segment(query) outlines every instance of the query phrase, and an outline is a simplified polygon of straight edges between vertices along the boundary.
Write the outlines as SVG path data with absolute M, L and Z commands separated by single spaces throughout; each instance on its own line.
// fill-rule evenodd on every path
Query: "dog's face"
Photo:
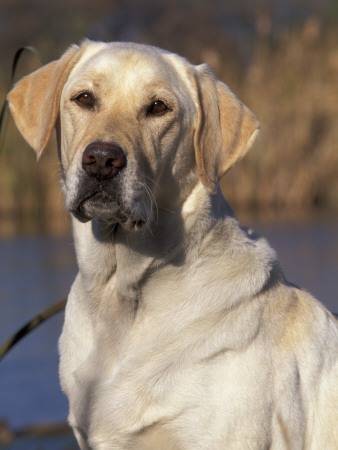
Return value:
M 202 182 L 209 191 L 214 192 L 219 178 L 248 150 L 257 132 L 258 124 L 251 112 L 241 104 L 225 85 L 217 80 L 206 66 L 193 66 L 178 56 L 153 47 L 134 44 L 110 43 L 110 44 L 86 42 L 80 47 L 73 46 L 61 59 L 43 67 L 17 84 L 8 97 L 12 113 L 18 128 L 40 156 L 56 123 L 67 208 L 78 220 L 87 221 L 95 218 L 108 223 L 119 223 L 129 229 L 138 228 L 151 220 L 157 209 L 175 209 L 181 204 L 198 182 Z
M 132 45 L 115 44 L 89 47 L 72 71 L 63 89 L 60 104 L 60 153 L 64 176 L 67 208 L 80 220 L 98 219 L 120 223 L 127 227 L 137 227 L 149 221 L 156 208 L 170 208 L 174 202 L 181 202 L 179 185 L 181 179 L 197 178 L 194 169 L 193 132 L 197 114 L 197 99 L 190 95 L 193 91 L 184 63 L 177 58 L 176 69 L 169 55 L 157 49 Z

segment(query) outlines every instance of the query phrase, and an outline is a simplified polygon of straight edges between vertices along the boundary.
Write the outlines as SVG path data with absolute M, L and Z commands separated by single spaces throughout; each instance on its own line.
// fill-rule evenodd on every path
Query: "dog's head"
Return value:
M 150 46 L 120 43 L 97 43 L 86 41 L 79 47 L 74 45 L 58 60 L 46 65 L 18 82 L 8 96 L 11 111 L 17 126 L 26 140 L 40 156 L 44 150 L 55 126 L 57 130 L 67 209 L 84 222 L 94 218 L 111 223 L 119 223 L 130 229 L 139 227 L 150 220 L 155 208 L 174 208 L 180 205 L 199 181 L 214 194 L 218 181 L 249 149 L 258 131 L 258 123 L 252 113 L 232 93 L 225 84 L 218 81 L 206 65 L 193 66 L 178 56 Z

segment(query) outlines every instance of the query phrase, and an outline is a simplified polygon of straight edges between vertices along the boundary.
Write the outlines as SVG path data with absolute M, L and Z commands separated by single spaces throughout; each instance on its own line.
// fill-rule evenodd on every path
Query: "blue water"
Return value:
M 28 320 L 50 305 L 66 296 L 76 272 L 75 256 L 71 239 L 60 239 L 45 237 L 31 237 L 0 241 L 0 342 L 2 343 Z M 17 428 L 36 422 L 65 421 L 67 414 L 67 402 L 59 387 L 57 367 L 58 363 L 57 342 L 63 322 L 63 312 L 43 324 L 30 334 L 8 353 L 0 364 L 0 418 L 6 418 L 12 427 Z
M 75 256 L 71 238 L 28 237 L 0 241 L 0 344 L 4 341 L 28 320 L 50 305 L 66 296 L 76 272 Z M 61 313 L 48 321 L 22 340 L 0 363 L 0 420 L 5 418 L 13 429 L 17 429 L 25 425 L 38 422 L 54 422 L 65 421 L 67 416 L 67 402 L 59 387 L 57 368 L 58 364 L 57 341 L 62 328 L 63 314 Z M 298 284 L 310 291 L 316 296 L 330 309 L 338 313 L 338 219 L 329 221 L 314 221 L 304 224 L 292 224 L 256 225 L 255 229 L 265 235 L 278 253 L 289 280 Z M 37 445 L 29 447 L 26 440 L 23 447 L 10 447 L 14 450 L 42 448 L 51 450 L 67 448 L 65 444 Z
M 62 436 L 47 437 L 43 438 L 31 437 L 18 438 L 14 440 L 8 445 L 0 445 L 0 450 L 79 450 L 79 448 L 74 437 L 70 434 Z
M 287 279 L 291 282 L 307 290 L 319 300 L 331 311 L 337 313 L 338 311 L 338 217 L 327 219 L 320 218 L 314 219 L 310 222 L 286 223 L 277 223 L 265 225 L 255 225 L 255 229 L 268 239 L 269 242 L 276 251 Z

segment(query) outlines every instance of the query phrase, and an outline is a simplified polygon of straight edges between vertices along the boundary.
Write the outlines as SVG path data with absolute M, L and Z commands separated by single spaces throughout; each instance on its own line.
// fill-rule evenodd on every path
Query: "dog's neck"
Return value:
M 181 207 L 171 211 L 159 208 L 157 221 L 146 228 L 135 231 L 124 230 L 121 225 L 109 227 L 95 220 L 85 223 L 73 219 L 74 236 L 82 291 L 79 297 L 86 303 L 85 307 L 89 314 L 100 346 L 111 346 L 113 341 L 117 355 L 123 352 L 126 339 L 139 316 L 138 312 L 145 307 L 143 290 L 147 288 L 148 283 L 156 283 L 161 291 L 162 278 L 169 271 L 173 280 L 177 279 L 183 269 L 198 259 L 204 238 L 223 216 L 231 213 L 220 192 L 215 195 L 210 195 L 201 184 L 195 188 Z M 158 301 L 156 293 L 153 301 Z
M 175 320 L 173 311 L 179 310 L 186 318 L 181 322 L 182 326 L 192 320 L 208 313 L 213 314 L 240 304 L 242 300 L 258 293 L 266 284 L 274 265 L 274 254 L 267 250 L 266 244 L 251 242 L 234 218 L 231 208 L 227 204 L 220 191 L 213 195 L 209 194 L 202 185 L 197 187 L 177 211 L 159 210 L 156 226 L 136 231 L 126 231 L 120 226 L 108 228 L 96 221 L 88 222 L 84 224 L 74 220 L 74 232 L 81 283 L 80 299 L 85 302 L 100 346 L 108 348 L 114 342 L 116 353 L 120 357 L 125 350 L 130 332 L 141 323 L 144 311 L 151 307 L 160 316 L 163 309 Z M 223 255 L 223 264 L 214 267 L 221 275 L 222 285 L 227 294 L 223 299 L 216 296 L 214 301 L 200 309 L 191 302 L 185 303 L 185 298 L 176 290 L 175 279 L 179 285 L 191 282 L 193 277 L 199 285 L 199 269 L 203 261 L 211 257 L 217 262 L 217 255 Z M 240 276 L 234 279 L 232 275 L 233 267 L 243 263 L 245 261 L 245 277 L 256 281 L 256 283 L 241 282 Z M 162 282 L 166 279 L 174 280 L 171 294 L 169 290 L 162 297 Z M 240 241 L 239 254 L 228 248 L 228 242 Z M 247 239 L 247 245 L 243 244 L 243 239 Z M 221 245 L 219 239 L 220 235 L 223 240 Z M 191 287 L 195 289 L 193 281 Z
M 127 230 L 119 225 L 107 225 L 95 220 L 83 224 L 73 218 L 73 226 L 77 258 L 80 272 L 89 289 L 94 292 L 98 286 L 105 286 L 113 276 L 117 280 L 119 289 L 125 294 L 134 286 L 139 285 L 143 278 L 164 264 L 171 264 L 179 267 L 198 250 L 203 238 L 217 220 L 226 216 L 233 216 L 233 212 L 224 199 L 220 190 L 214 195 L 210 195 L 201 184 L 198 184 L 182 205 L 175 210 L 159 209 L 155 220 L 140 230 Z M 195 211 L 199 211 L 198 216 Z

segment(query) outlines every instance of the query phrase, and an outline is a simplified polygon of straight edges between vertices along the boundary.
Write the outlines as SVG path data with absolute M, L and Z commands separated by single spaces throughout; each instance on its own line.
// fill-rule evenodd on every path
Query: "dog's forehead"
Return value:
M 82 56 L 70 74 L 67 85 L 79 82 L 80 80 L 91 82 L 96 80 L 105 79 L 120 86 L 141 87 L 146 84 L 155 83 L 160 82 L 167 85 L 177 86 L 177 78 L 191 89 L 191 84 L 188 73 L 190 65 L 181 57 L 158 48 L 145 45 L 124 43 L 91 43 L 86 48 Z

